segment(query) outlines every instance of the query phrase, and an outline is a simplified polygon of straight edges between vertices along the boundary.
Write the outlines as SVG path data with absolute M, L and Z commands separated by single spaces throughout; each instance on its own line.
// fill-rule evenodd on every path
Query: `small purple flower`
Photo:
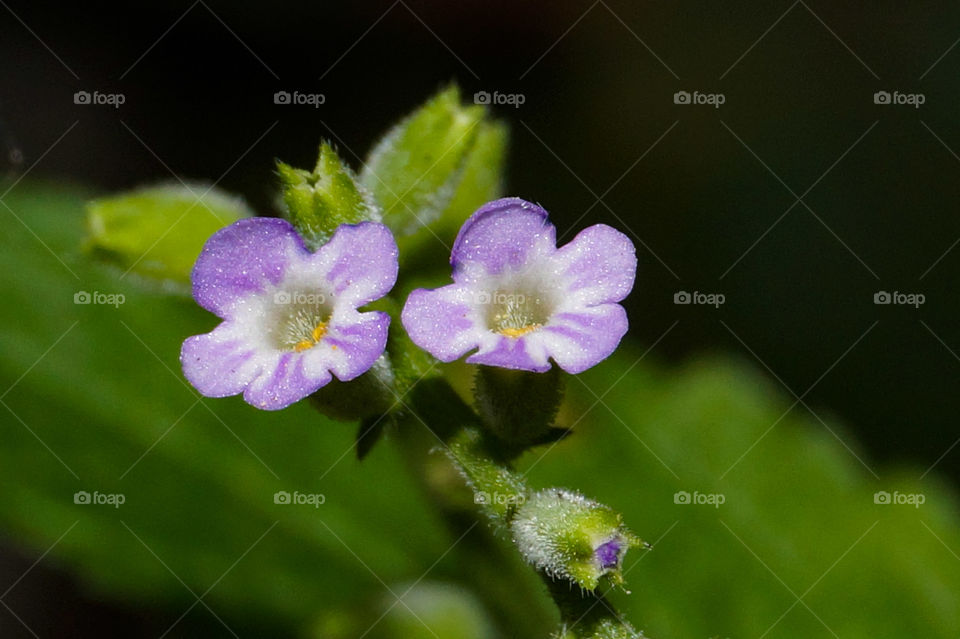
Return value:
M 624 308 L 618 304 L 632 289 L 637 265 L 634 246 L 624 234 L 602 223 L 585 229 L 561 249 L 556 247 L 555 229 L 543 208 L 518 198 L 505 198 L 483 205 L 462 227 L 452 250 L 453 284 L 432 290 L 418 289 L 410 294 L 402 313 L 402 322 L 414 343 L 446 363 L 476 349 L 466 362 L 539 372 L 549 371 L 551 358 L 565 371 L 578 374 L 603 360 L 614 351 L 629 326 Z
M 384 352 L 390 316 L 382 312 L 360 312 L 356 309 L 386 295 L 397 281 L 397 246 L 388 228 L 372 222 L 341 226 L 327 243 L 311 254 L 294 228 L 285 219 L 251 218 L 239 221 L 217 232 L 207 241 L 192 271 L 193 295 L 199 305 L 225 320 L 210 333 L 187 338 L 181 350 L 181 361 L 185 377 L 206 397 L 222 397 L 243 393 L 244 399 L 256 408 L 279 410 L 317 391 L 335 376 L 342 381 L 350 381 L 367 371 Z
M 602 570 L 610 570 L 619 566 L 623 554 L 629 544 L 616 537 L 596 547 L 594 554 L 596 560 Z

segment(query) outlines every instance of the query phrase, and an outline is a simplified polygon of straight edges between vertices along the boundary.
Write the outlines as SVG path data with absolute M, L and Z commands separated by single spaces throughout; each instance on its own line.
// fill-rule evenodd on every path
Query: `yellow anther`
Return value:
M 514 338 L 518 338 L 540 328 L 541 324 L 532 324 L 519 328 L 505 327 L 500 329 L 499 333 L 508 337 Z
M 311 332 L 311 338 L 302 340 L 296 343 L 292 349 L 296 352 L 302 352 L 313 347 L 319 343 L 327 332 L 327 324 L 321 321 Z

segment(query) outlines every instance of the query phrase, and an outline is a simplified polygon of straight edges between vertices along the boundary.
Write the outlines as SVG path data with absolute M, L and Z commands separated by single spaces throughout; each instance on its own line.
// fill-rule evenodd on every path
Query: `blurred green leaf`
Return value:
M 113 262 L 126 271 L 181 283 L 188 283 L 191 269 L 206 240 L 217 230 L 253 213 L 241 199 L 231 196 L 216 188 L 199 185 L 187 186 L 178 184 L 148 187 L 117 195 L 94 200 L 87 205 L 87 235 L 86 248 L 98 256 Z
M 528 477 L 532 486 L 570 485 L 622 512 L 626 526 L 653 545 L 653 551 L 626 561 L 625 576 L 630 595 L 614 592 L 608 596 L 628 621 L 652 637 L 766 637 L 772 639 L 811 637 L 956 637 L 960 631 L 960 609 L 955 605 L 960 586 L 960 520 L 956 492 L 923 468 L 891 469 L 873 462 L 838 422 L 815 406 L 822 423 L 748 363 L 709 358 L 668 370 L 651 365 L 630 347 L 567 384 L 580 400 L 561 411 L 560 423 L 572 423 L 589 410 L 573 435 L 560 443 L 538 464 L 538 450 L 527 456 L 526 465 L 537 463 Z M 880 491 L 926 495 L 922 507 L 875 504 L 874 493 Z M 726 497 L 721 506 L 674 503 L 678 491 Z
M 357 183 L 352 171 L 344 164 L 329 143 L 324 142 L 320 148 L 317 165 L 312 172 L 295 168 L 278 161 L 278 170 L 282 184 L 283 198 L 286 205 L 286 217 L 298 230 L 311 250 L 315 250 L 329 239 L 339 225 L 379 219 L 379 214 L 367 195 Z
M 279 636 L 384 588 L 381 582 L 418 578 L 452 543 L 407 473 L 405 461 L 391 445 L 377 448 L 361 466 L 352 455 L 355 426 L 327 420 L 303 403 L 279 414 L 257 411 L 238 398 L 203 400 L 183 381 L 178 360 L 180 345 L 185 337 L 212 329 L 218 320 L 188 300 L 150 293 L 76 255 L 83 224 L 83 195 L 60 189 L 39 190 L 23 183 L 6 200 L 55 253 L 66 257 L 69 271 L 22 225 L 6 223 L 0 230 L 4 246 L 0 266 L 16 276 L 0 280 L 0 334 L 0 378 L 5 380 L 0 458 L 0 526 L 35 552 L 42 553 L 69 530 L 46 559 L 66 566 L 99 592 L 181 612 L 194 601 L 178 577 L 199 594 L 213 587 L 204 600 L 224 618 L 269 620 Z M 125 294 L 123 305 L 74 304 L 78 290 Z M 126 495 L 122 507 L 74 504 L 75 492 Z M 322 506 L 274 504 L 275 492 L 326 495 Z
M 360 176 L 361 182 L 374 196 L 375 201 L 383 208 L 383 221 L 399 235 L 408 235 L 433 222 L 448 208 L 463 177 L 466 160 L 475 143 L 479 127 L 487 112 L 482 106 L 465 106 L 461 104 L 459 90 L 454 86 L 443 91 L 388 132 L 372 150 Z

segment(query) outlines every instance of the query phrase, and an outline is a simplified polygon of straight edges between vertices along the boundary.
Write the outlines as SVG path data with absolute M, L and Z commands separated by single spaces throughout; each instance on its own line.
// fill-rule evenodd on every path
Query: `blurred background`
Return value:
M 20 249 L 59 268 L 37 239 L 59 252 L 57 228 L 78 224 L 81 198 L 177 178 L 217 183 L 265 214 L 275 209 L 274 160 L 309 167 L 321 139 L 331 139 L 356 169 L 367 150 L 394 121 L 451 81 L 458 83 L 469 102 L 477 92 L 521 98 L 491 107 L 511 128 L 505 192 L 539 202 L 550 211 L 564 241 L 588 224 L 609 223 L 633 236 L 640 260 L 637 286 L 628 301 L 634 356 L 608 375 L 610 384 L 625 370 L 656 377 L 707 379 L 710 402 L 680 382 L 656 382 L 676 403 L 636 419 L 657 434 L 689 419 L 689 433 L 658 448 L 645 432 L 622 441 L 669 486 L 682 489 L 683 466 L 716 482 L 742 445 L 706 473 L 680 451 L 703 431 L 756 419 L 755 431 L 743 426 L 747 445 L 774 423 L 769 442 L 795 420 L 824 439 L 779 441 L 788 458 L 810 454 L 812 469 L 846 463 L 842 485 L 880 491 L 898 467 L 912 480 L 957 482 L 960 349 L 960 247 L 960 131 L 955 114 L 960 95 L 960 6 L 951 2 L 903 3 L 746 2 L 461 2 L 253 3 L 244 1 L 47 3 L 7 0 L 0 9 L 0 135 L 7 176 L 30 175 L 6 197 L 10 269 L 21 269 Z M 93 556 L 50 563 L 36 559 L 55 539 L 21 490 L 5 507 L 11 509 L 0 575 L 16 587 L 0 598 L 2 636 L 159 636 L 180 614 L 158 587 L 130 593 L 131 582 L 114 576 L 76 577 Z M 700 616 L 649 595 L 650 607 L 639 604 L 631 618 L 654 636 L 686 631 L 749 637 L 747 628 L 722 613 L 687 627 L 677 616 Z M 4 309 L 9 349 L 25 351 L 3 370 L 11 385 L 65 328 L 53 327 L 27 350 L 25 309 Z M 123 328 L 107 369 L 135 377 L 142 364 L 182 396 L 185 390 Z M 176 318 L 192 312 L 201 331 L 210 321 L 182 302 L 143 315 L 169 317 L 169 344 L 146 342 L 176 371 L 176 337 L 191 334 Z M 263 614 L 238 615 L 234 635 L 265 633 L 282 616 L 302 630 L 302 608 L 286 602 Z M 225 628 L 198 603 L 169 636 L 220 636 Z M 160 562 L 151 566 L 187 607 L 206 590 Z M 52 217 L 31 217 L 40 179 L 79 191 L 54 202 Z M 1 418 L 7 435 L 32 447 L 48 473 L 62 472 L 10 412 Z M 924 574 L 914 590 L 932 619 L 945 613 L 934 590 L 951 582 Z M 633 381 L 620 386 L 624 410 L 644 411 L 657 400 Z M 252 420 L 241 405 L 229 408 L 265 441 L 284 432 L 279 419 Z M 49 376 L 51 386 L 29 392 L 63 401 L 53 353 L 36 374 Z M 942 530 L 916 532 L 942 554 L 932 564 L 957 562 Z M 380 471 L 349 459 L 343 462 L 344 482 L 376 481 Z M 277 91 L 323 94 L 322 105 L 274 104 Z M 75 104 L 77 91 L 124 95 L 123 105 Z M 6 400 L 28 425 L 29 410 L 28 378 Z M 811 616 L 778 636 L 831 636 Z M 397 569 L 390 574 L 413 582 L 438 553 L 406 557 L 418 570 Z M 786 588 L 802 593 L 859 532 L 827 554 L 811 578 Z M 397 518 L 414 521 L 416 508 L 379 496 L 378 508 L 394 502 Z M 561 456 L 539 479 L 566 483 Z M 283 582 L 278 599 L 296 597 L 295 579 L 262 573 Z M 239 445 L 214 422 L 210 444 Z M 319 636 L 359 636 L 325 626 L 317 604 Z M 403 544 L 379 558 L 404 565 Z M 340 424 L 336 442 L 348 447 L 352 429 Z M 487 604 L 453 598 L 466 614 Z M 604 500 L 605 478 L 584 488 Z M 63 354 L 65 367 L 96 345 Z M 697 372 L 705 357 L 725 373 Z M 720 444 L 702 442 L 704 459 L 712 459 Z M 844 491 L 825 481 L 809 494 Z M 638 493 L 612 491 L 630 508 Z M 635 369 L 628 366 L 651 346 L 651 358 Z M 630 523 L 646 537 L 657 536 L 641 520 Z M 758 612 L 749 596 L 729 602 Z M 664 469 L 643 450 L 648 444 L 665 463 Z M 757 564 L 766 586 L 781 587 Z M 598 380 L 587 406 L 607 387 Z M 366 571 L 347 561 L 336 571 Z M 304 459 L 303 477 L 319 476 Z M 876 304 L 883 291 L 896 303 Z M 113 410 L 103 398 L 96 410 Z

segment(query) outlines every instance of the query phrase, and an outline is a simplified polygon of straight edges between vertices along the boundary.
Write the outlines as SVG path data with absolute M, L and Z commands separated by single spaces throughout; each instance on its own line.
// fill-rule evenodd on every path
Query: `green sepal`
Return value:
M 552 440 L 551 428 L 558 412 L 563 396 L 564 379 L 559 368 L 555 366 L 543 373 L 538 373 L 485 366 L 477 366 L 474 389 L 477 410 L 485 427 L 506 445 L 513 454 L 518 454 L 532 446 Z
M 339 421 L 353 421 L 383 415 L 391 409 L 394 398 L 395 377 L 389 359 L 384 354 L 374 362 L 370 369 L 358 377 L 348 382 L 341 382 L 335 378 L 309 397 L 310 404 L 326 416 Z
M 381 414 L 362 419 L 359 424 L 355 441 L 355 448 L 357 459 L 361 461 L 371 452 L 374 446 L 382 437 L 388 425 L 394 423 L 392 416 Z

